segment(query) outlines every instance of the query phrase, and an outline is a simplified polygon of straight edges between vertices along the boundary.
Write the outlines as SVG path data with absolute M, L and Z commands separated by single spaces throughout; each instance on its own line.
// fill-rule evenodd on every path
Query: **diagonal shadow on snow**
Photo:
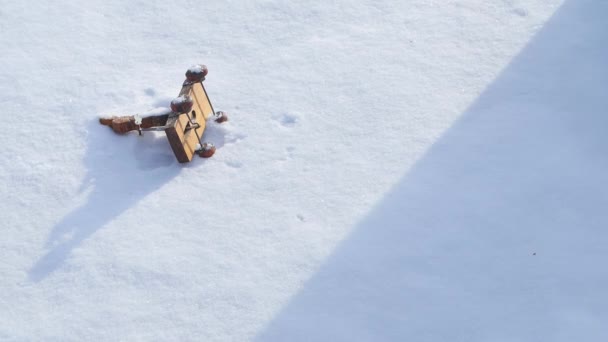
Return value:
M 81 189 L 92 188 L 85 204 L 65 216 L 52 230 L 47 241 L 48 250 L 31 268 L 28 275 L 31 281 L 41 281 L 62 265 L 74 249 L 106 224 L 149 194 L 158 189 L 177 175 L 181 169 L 177 163 L 164 136 L 160 137 L 153 133 L 148 133 L 139 138 L 134 132 L 124 136 L 115 135 L 109 128 L 100 125 L 96 119 L 88 124 L 88 143 L 85 159 L 87 174 Z
M 604 264 L 608 257 L 608 157 L 608 112 L 608 3 L 600 1 L 567 0 L 534 38 L 464 114 L 338 247 L 303 288 L 256 338 L 260 341 L 570 341 L 576 338 L 596 341 L 608 339 L 604 324 L 608 319 L 608 276 Z

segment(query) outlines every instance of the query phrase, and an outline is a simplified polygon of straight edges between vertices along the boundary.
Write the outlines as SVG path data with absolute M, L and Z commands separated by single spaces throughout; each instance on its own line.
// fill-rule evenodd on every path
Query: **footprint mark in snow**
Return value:
M 527 10 L 522 8 L 515 8 L 512 12 L 521 17 L 526 17 L 528 14 Z
M 148 96 L 153 97 L 157 95 L 155 94 L 157 94 L 155 89 L 153 88 L 146 88 L 145 90 L 144 88 L 144 93 Z
M 525 9 L 517 6 L 519 1 L 513 0 L 503 0 L 503 3 L 507 6 L 511 8 L 511 12 L 521 17 L 525 17 L 528 15 L 528 11 Z
M 298 115 L 289 113 L 284 113 L 273 117 L 273 121 L 274 120 L 281 125 L 281 126 L 290 128 L 296 126 L 299 122 L 300 120 Z
M 239 161 L 225 161 L 225 165 L 227 165 L 229 167 L 237 169 L 242 167 L 243 165 L 243 163 Z
M 296 148 L 292 146 L 288 146 L 285 150 L 287 158 L 290 159 L 292 159 L 294 155 Z
M 227 134 L 225 137 L 225 144 L 232 144 L 237 143 L 245 139 L 246 137 L 246 135 L 245 134 L 237 133 L 233 133 L 231 134 Z
M 294 150 L 295 152 L 296 148 L 292 146 L 289 146 L 285 148 L 284 152 L 284 156 L 278 159 L 278 162 L 284 163 L 294 158 Z

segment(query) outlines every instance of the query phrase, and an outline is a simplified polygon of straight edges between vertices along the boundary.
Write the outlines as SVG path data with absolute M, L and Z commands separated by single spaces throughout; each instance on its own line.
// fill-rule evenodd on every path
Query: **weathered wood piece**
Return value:
M 129 116 L 116 116 L 105 118 L 100 118 L 99 120 L 102 125 L 106 125 L 113 129 L 116 133 L 120 134 L 124 134 L 133 131 L 137 130 L 140 128 L 145 130 L 151 128 L 160 126 L 164 126 L 168 118 L 168 114 L 162 114 L 164 115 L 151 116 L 142 118 L 141 124 L 138 126 L 133 115 Z
M 192 99 L 192 107 L 188 113 L 169 112 L 170 113 L 153 116 L 143 117 L 140 121 L 136 121 L 136 116 L 127 116 L 104 118 L 100 118 L 100 123 L 109 126 L 117 133 L 122 134 L 136 130 L 164 130 L 166 134 L 171 147 L 177 159 L 181 163 L 185 163 L 192 160 L 201 142 L 204 131 L 206 127 L 206 120 L 210 118 L 214 114 L 213 109 L 203 85 L 202 82 L 191 82 L 187 80 L 184 84 L 178 96 L 187 95 Z M 207 151 L 207 158 L 214 153 Z
M 195 83 L 191 84 L 185 84 L 178 95 L 189 95 L 193 101 L 193 105 L 191 111 L 187 114 L 182 114 L 174 113 L 170 114 L 165 125 L 165 132 L 171 147 L 177 159 L 181 163 L 186 163 L 193 159 L 198 144 L 203 135 L 206 125 L 206 121 L 213 113 L 211 105 L 203 87 L 202 83 Z M 189 115 L 193 122 L 189 122 L 188 115 Z
M 180 91 L 179 95 L 188 95 L 192 98 L 194 103 L 192 111 L 195 112 L 193 118 L 200 118 L 199 114 L 203 115 L 204 120 L 206 120 L 214 114 L 210 102 L 208 98 L 203 84 L 199 82 L 183 86 L 181 91 Z

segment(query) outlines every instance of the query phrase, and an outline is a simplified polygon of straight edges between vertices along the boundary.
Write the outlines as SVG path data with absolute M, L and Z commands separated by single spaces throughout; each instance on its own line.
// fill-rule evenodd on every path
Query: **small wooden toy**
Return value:
M 202 141 L 203 134 L 206 127 L 206 121 L 211 118 L 220 123 L 227 121 L 229 117 L 222 111 L 215 112 L 203 83 L 208 72 L 207 66 L 201 65 L 194 65 L 187 70 L 186 79 L 178 96 L 171 103 L 171 111 L 165 114 L 142 117 L 137 115 L 105 118 L 100 118 L 100 124 L 110 126 L 117 134 L 123 134 L 133 131 L 138 131 L 141 136 L 144 131 L 164 131 L 171 147 L 178 161 L 184 163 L 191 161 L 196 153 L 203 158 L 210 158 L 215 152 L 215 146 L 211 143 Z

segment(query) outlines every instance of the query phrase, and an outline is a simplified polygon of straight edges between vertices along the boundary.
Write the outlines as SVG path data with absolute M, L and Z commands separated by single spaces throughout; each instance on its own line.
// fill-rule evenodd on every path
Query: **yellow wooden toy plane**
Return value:
M 145 131 L 164 131 L 171 147 L 178 161 L 184 163 L 191 161 L 195 154 L 205 158 L 211 157 L 215 152 L 215 146 L 211 143 L 202 141 L 203 134 L 206 127 L 206 121 L 213 116 L 214 120 L 220 124 L 228 119 L 225 113 L 221 111 L 215 112 L 203 84 L 208 71 L 206 65 L 194 65 L 187 70 L 186 79 L 178 96 L 171 103 L 171 112 L 159 115 L 142 117 L 137 115 L 105 118 L 100 118 L 100 123 L 109 126 L 117 133 L 122 134 L 132 131 L 138 131 L 140 135 Z

